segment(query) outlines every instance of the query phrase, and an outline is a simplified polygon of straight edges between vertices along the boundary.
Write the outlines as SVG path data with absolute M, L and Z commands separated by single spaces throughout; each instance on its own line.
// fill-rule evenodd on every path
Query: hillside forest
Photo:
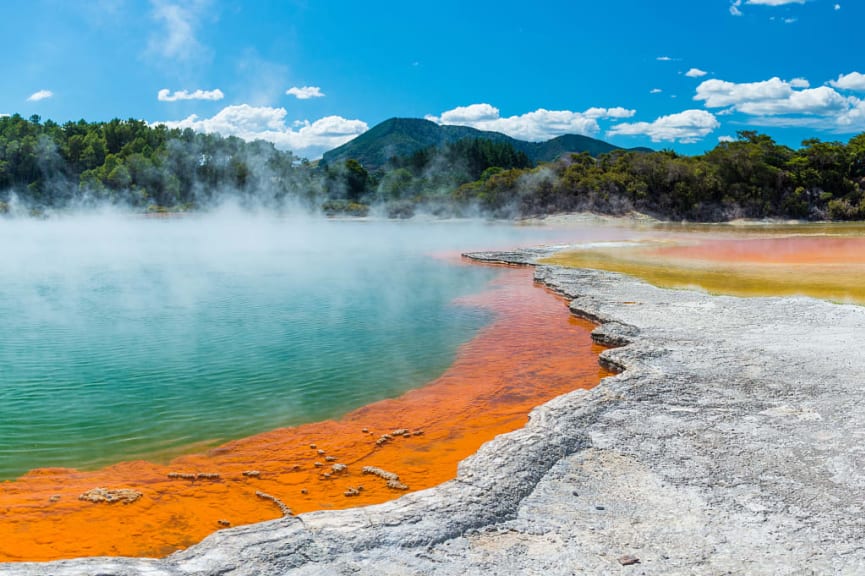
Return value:
M 777 144 L 771 137 L 751 131 L 739 132 L 738 138 L 697 156 L 684 156 L 671 151 L 615 150 L 593 157 L 587 152 L 566 153 L 549 162 L 535 162 L 507 141 L 467 138 L 389 158 L 383 166 L 368 167 L 351 158 L 331 163 L 308 161 L 264 142 L 172 129 L 134 119 L 60 124 L 34 116 L 28 119 L 16 115 L 0 118 L 0 214 L 44 214 L 63 209 L 81 209 L 108 204 L 145 212 L 175 212 L 203 209 L 229 199 L 243 206 L 357 215 L 372 213 L 393 217 L 409 217 L 419 212 L 443 216 L 523 217 L 584 210 L 613 215 L 636 210 L 667 220 L 722 221 L 737 218 L 775 218 L 817 220 L 865 220 L 865 133 L 845 143 L 808 139 L 797 149 Z

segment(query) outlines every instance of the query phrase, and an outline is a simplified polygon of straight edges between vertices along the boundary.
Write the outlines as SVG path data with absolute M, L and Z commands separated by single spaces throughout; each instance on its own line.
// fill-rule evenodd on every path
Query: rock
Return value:
M 88 501 L 94 503 L 104 502 L 109 503 L 121 502 L 125 504 L 130 504 L 135 502 L 142 497 L 142 493 L 136 490 L 130 489 L 116 489 L 112 490 L 100 487 L 89 490 L 78 497 L 79 500 Z
M 640 559 L 632 555 L 625 555 L 618 558 L 618 562 L 623 566 L 627 566 L 634 565 L 640 563 Z
M 259 498 L 273 502 L 280 510 L 284 516 L 291 516 L 292 512 L 290 508 L 279 498 L 270 494 L 260 491 L 256 491 L 255 495 Z

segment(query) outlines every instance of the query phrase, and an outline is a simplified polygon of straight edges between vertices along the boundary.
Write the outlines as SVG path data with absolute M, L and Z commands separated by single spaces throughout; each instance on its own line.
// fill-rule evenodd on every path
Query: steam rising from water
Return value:
M 481 311 L 452 304 L 455 297 L 479 291 L 496 272 L 490 269 L 457 265 L 428 257 L 431 252 L 502 247 L 539 239 L 540 231 L 473 223 L 366 222 L 287 218 L 223 209 L 210 214 L 161 219 L 104 213 L 39 220 L 0 219 L 0 241 L 5 251 L 0 263 L 0 316 L 5 324 L 0 337 L 0 478 L 14 476 L 39 465 L 92 466 L 135 456 L 169 455 L 196 442 L 213 442 L 301 422 L 334 417 L 355 407 L 417 387 L 441 373 L 452 360 L 457 347 L 489 319 Z

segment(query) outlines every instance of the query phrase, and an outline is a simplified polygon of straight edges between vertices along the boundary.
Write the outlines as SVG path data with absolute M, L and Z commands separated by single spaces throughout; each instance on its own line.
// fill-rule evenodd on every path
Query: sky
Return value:
M 523 140 L 541 141 L 566 133 L 585 134 L 623 147 L 646 146 L 689 154 L 701 153 L 744 130 L 757 130 L 795 148 L 808 138 L 844 141 L 865 130 L 865 53 L 860 42 L 865 16 L 865 0 L 537 0 L 532 2 L 441 0 L 435 2 L 312 0 L 34 0 L 0 4 L 0 67 L 6 79 L 0 87 L 0 114 L 35 115 L 58 122 L 131 118 L 251 139 L 262 138 L 306 158 L 315 158 L 390 117 L 414 117 L 502 132 Z

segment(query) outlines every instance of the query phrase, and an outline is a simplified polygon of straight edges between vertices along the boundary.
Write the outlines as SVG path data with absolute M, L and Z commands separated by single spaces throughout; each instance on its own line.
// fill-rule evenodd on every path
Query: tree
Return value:
M 369 175 L 367 171 L 357 160 L 349 159 L 344 162 L 345 173 L 344 178 L 347 199 L 353 202 L 359 202 L 366 192 L 369 181 Z

